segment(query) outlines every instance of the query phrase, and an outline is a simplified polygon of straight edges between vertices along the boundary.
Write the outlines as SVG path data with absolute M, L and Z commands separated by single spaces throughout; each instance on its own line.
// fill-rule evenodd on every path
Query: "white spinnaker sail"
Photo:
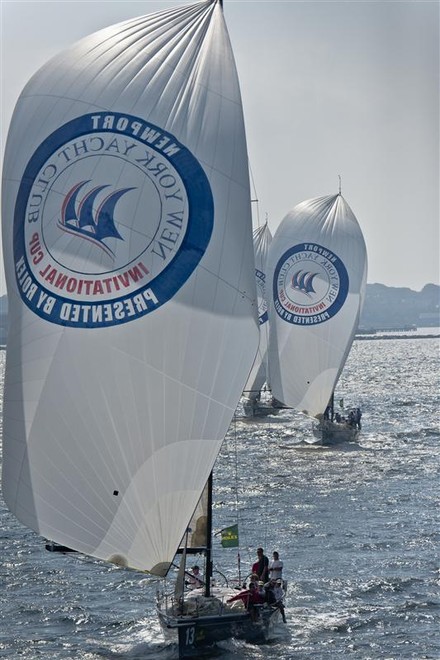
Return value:
M 200 550 L 205 550 L 210 540 L 210 530 L 208 529 L 209 503 L 210 499 L 209 492 L 209 480 L 204 488 L 195 510 L 189 522 L 185 535 L 180 544 L 181 551 L 186 547 L 190 549 L 196 548 Z
M 269 329 L 266 290 L 266 277 L 267 259 L 268 251 L 272 236 L 267 222 L 263 225 L 255 229 L 253 234 L 255 261 L 255 273 L 257 289 L 258 313 L 260 328 L 260 339 L 258 351 L 247 382 L 244 391 L 245 396 L 251 399 L 258 398 L 260 391 L 267 379 L 267 354 L 269 335 Z
M 272 391 L 275 397 L 286 405 L 316 417 L 324 412 L 349 353 L 357 327 L 366 286 L 367 272 L 366 246 L 358 221 L 341 194 L 313 199 L 300 203 L 285 217 L 275 233 L 268 255 L 268 291 L 270 298 L 270 324 L 269 367 Z
M 40 69 L 22 91 L 12 119 L 6 148 L 3 188 L 3 237 L 10 317 L 5 384 L 3 450 L 3 495 L 9 507 L 22 522 L 43 536 L 90 555 L 164 575 L 203 490 L 232 417 L 257 350 L 258 332 L 248 162 L 240 93 L 233 56 L 220 2 L 214 0 L 167 10 L 112 26 L 81 40 Z

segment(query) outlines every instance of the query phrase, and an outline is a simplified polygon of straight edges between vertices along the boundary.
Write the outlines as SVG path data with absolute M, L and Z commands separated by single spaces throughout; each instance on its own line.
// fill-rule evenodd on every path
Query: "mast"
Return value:
M 205 596 L 210 597 L 210 584 L 213 571 L 212 560 L 212 499 L 213 479 L 213 475 L 211 471 L 208 481 L 208 490 L 207 513 L 207 528 L 206 532 L 207 536 L 206 547 L 206 559 L 205 582 Z

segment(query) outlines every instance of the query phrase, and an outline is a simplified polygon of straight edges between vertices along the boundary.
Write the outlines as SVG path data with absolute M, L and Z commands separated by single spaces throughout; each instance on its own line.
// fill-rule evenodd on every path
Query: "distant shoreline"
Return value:
M 410 334 L 368 334 L 366 335 L 360 334 L 355 336 L 355 340 L 365 341 L 377 340 L 404 339 L 425 339 L 440 338 L 440 334 L 428 334 L 424 335 Z
M 399 339 L 397 340 L 416 339 L 440 339 L 440 334 L 427 334 L 423 335 L 411 334 L 367 334 L 365 335 L 361 334 L 359 335 L 355 335 L 355 340 L 360 341 L 369 341 L 388 340 Z M 6 350 L 6 345 L 0 345 L 0 350 Z

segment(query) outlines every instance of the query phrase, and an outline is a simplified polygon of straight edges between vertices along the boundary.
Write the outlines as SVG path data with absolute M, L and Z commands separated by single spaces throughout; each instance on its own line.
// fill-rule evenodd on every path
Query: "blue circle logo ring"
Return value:
M 36 314 L 45 320 L 65 326 L 95 328 L 115 325 L 133 320 L 153 311 L 171 299 L 188 279 L 203 257 L 212 235 L 214 219 L 214 202 L 209 182 L 203 169 L 192 153 L 169 133 L 134 116 L 118 113 L 105 113 L 113 119 L 110 127 L 98 121 L 96 113 L 81 116 L 68 122 L 56 130 L 41 143 L 28 162 L 20 184 L 15 207 L 13 248 L 16 271 L 16 280 L 23 302 Z M 30 227 L 25 224 L 31 222 L 27 217 L 28 204 L 37 177 L 47 162 L 69 142 L 78 138 L 98 133 L 132 140 L 138 146 L 160 155 L 180 177 L 187 202 L 187 223 L 178 248 L 160 272 L 152 275 L 148 283 L 133 284 L 132 289 L 127 293 L 113 291 L 103 300 L 82 296 L 80 300 L 72 298 L 45 285 L 33 270 L 37 270 L 29 260 Z M 86 307 L 104 305 L 106 312 L 91 319 L 91 313 L 77 314 L 72 319 L 62 311 L 72 304 Z M 142 141 L 142 137 L 133 135 L 133 126 L 141 127 L 150 138 Z M 143 294 L 148 304 L 133 306 L 133 298 Z M 130 314 L 120 311 L 130 307 Z M 157 135 L 157 140 L 151 140 L 151 134 Z
M 273 283 L 273 295 L 275 308 L 279 316 L 287 322 L 298 325 L 315 325 L 327 321 L 340 311 L 346 300 L 349 289 L 349 277 L 345 266 L 341 259 L 332 251 L 316 243 L 302 243 L 292 247 L 284 253 L 278 261 L 274 274 Z M 292 294 L 288 295 L 288 286 Z

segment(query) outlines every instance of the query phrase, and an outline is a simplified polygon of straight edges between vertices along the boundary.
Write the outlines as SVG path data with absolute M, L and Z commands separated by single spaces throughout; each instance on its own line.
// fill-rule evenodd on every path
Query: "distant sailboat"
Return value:
M 270 338 L 268 353 L 271 385 L 274 396 L 288 406 L 319 420 L 316 432 L 321 440 L 353 439 L 357 434 L 359 425 L 355 423 L 338 422 L 329 410 L 335 388 L 352 345 L 359 319 L 366 288 L 367 268 L 366 245 L 358 222 L 342 194 L 308 200 L 299 204 L 285 217 L 275 233 L 268 255 Z
M 10 126 L 3 171 L 3 242 L 8 291 L 10 326 L 7 345 L 3 429 L 3 495 L 8 506 L 21 522 L 53 542 L 99 559 L 163 576 L 169 571 L 212 470 L 256 354 L 259 337 L 257 317 L 248 160 L 239 85 L 220 0 L 169 9 L 109 27 L 87 37 L 48 62 L 32 78 L 19 98 Z M 224 601 L 219 598 L 211 637 L 204 617 L 182 618 L 182 610 L 160 610 L 167 626 L 181 631 L 181 655 L 223 637 L 262 638 L 265 628 L 251 621 L 246 609 L 224 618 Z M 211 544 L 202 542 L 210 566 Z M 207 579 L 205 598 L 210 599 L 212 587 Z
M 260 329 L 260 339 L 258 351 L 243 393 L 243 409 L 246 417 L 261 417 L 277 413 L 278 409 L 271 406 L 271 397 L 267 391 L 268 397 L 267 401 L 262 400 L 262 391 L 265 385 L 269 390 L 267 355 L 269 335 L 268 309 L 266 291 L 266 278 L 267 256 L 272 237 L 267 220 L 265 224 L 255 229 L 253 235 L 255 262 L 255 272 L 257 288 L 258 310 Z

